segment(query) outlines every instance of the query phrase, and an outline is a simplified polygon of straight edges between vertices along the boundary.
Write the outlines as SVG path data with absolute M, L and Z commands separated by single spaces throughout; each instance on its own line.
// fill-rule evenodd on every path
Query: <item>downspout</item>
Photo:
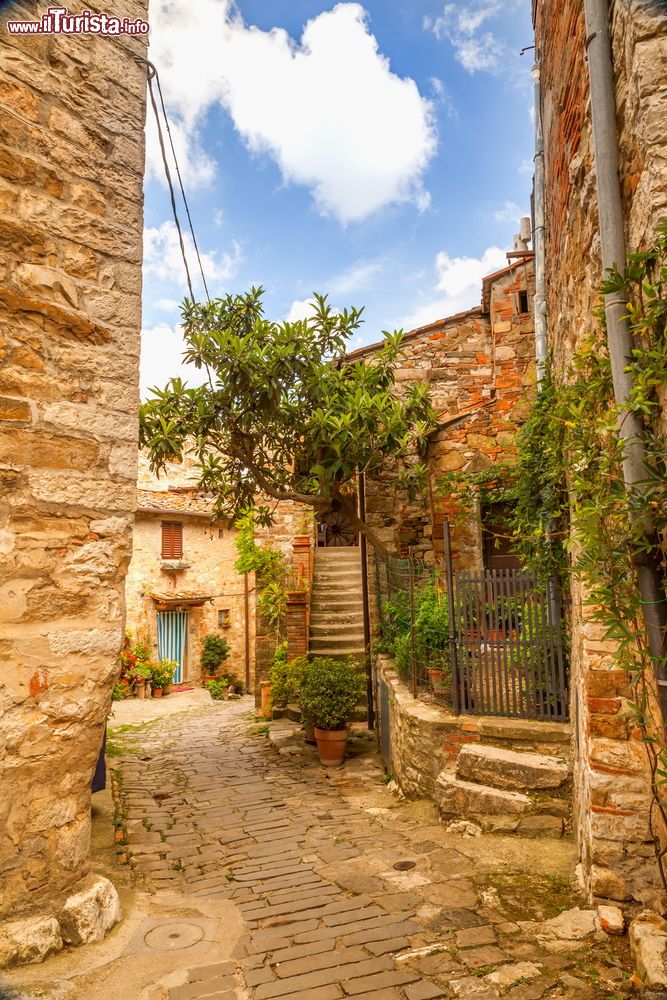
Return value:
M 602 265 L 605 273 L 615 265 L 623 271 L 626 259 L 623 210 L 619 172 L 619 154 L 608 0 L 584 0 L 593 140 L 597 190 Z M 653 520 L 646 512 L 633 527 L 641 529 L 647 543 L 647 552 L 635 556 L 635 563 L 650 654 L 653 660 L 664 724 L 667 719 L 667 603 L 660 573 L 659 540 Z M 607 339 L 616 405 L 622 408 L 627 404 L 632 390 L 632 374 L 626 370 L 634 345 L 627 314 L 627 299 L 621 292 L 605 295 Z M 619 435 L 623 445 L 623 476 L 627 493 L 641 493 L 645 479 L 646 450 L 642 438 L 643 429 L 638 416 L 624 409 L 619 424 Z
M 538 390 L 545 374 L 548 350 L 545 284 L 545 224 L 544 191 L 545 180 L 544 149 L 541 109 L 540 69 L 538 61 L 532 67 L 532 77 L 534 85 L 534 102 L 535 132 L 533 213 L 534 217 L 533 246 L 535 257 L 534 329 Z

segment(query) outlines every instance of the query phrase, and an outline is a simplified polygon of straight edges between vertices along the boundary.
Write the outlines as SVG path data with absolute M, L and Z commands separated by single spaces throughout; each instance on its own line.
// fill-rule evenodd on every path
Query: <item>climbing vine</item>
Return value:
M 235 567 L 238 573 L 255 573 L 258 591 L 258 606 L 260 613 L 277 639 L 283 634 L 286 617 L 286 604 L 290 573 L 285 555 L 268 545 L 259 546 L 255 539 L 255 518 L 252 510 L 247 510 L 236 519 L 237 536 L 236 540 L 237 556 Z
M 658 704 L 655 664 L 649 650 L 636 569 L 639 560 L 656 557 L 655 538 L 664 538 L 667 531 L 667 490 L 665 428 L 658 426 L 667 400 L 667 223 L 661 224 L 655 245 L 646 253 L 630 255 L 624 272 L 611 271 L 601 290 L 603 294 L 622 293 L 628 298 L 628 315 L 635 346 L 627 368 L 633 385 L 628 401 L 621 407 L 615 403 L 602 308 L 597 314 L 600 329 L 581 342 L 560 385 L 547 375 L 527 420 L 517 435 L 515 461 L 477 474 L 452 473 L 439 484 L 466 511 L 481 501 L 507 503 L 509 531 L 523 563 L 543 576 L 578 577 L 590 619 L 602 625 L 605 639 L 614 640 L 616 664 L 627 672 L 632 696 L 628 706 L 628 724 L 640 732 L 648 757 L 652 791 L 650 820 L 660 875 L 667 890 L 667 802 L 663 793 L 667 778 L 667 746 Z M 629 489 L 623 479 L 624 444 L 617 429 L 629 411 L 639 418 L 642 444 L 646 455 L 644 481 Z M 654 525 L 653 540 L 646 536 L 646 524 Z M 664 577 L 665 559 L 663 551 L 660 561 Z

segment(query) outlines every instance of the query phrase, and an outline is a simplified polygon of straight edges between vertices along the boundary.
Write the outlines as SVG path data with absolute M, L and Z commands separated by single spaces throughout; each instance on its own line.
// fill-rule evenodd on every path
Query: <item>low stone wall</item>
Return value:
M 434 797 L 436 777 L 450 763 L 455 761 L 462 746 L 468 743 L 485 743 L 512 750 L 556 755 L 569 761 L 571 757 L 571 729 L 568 724 L 534 720 L 493 717 L 455 716 L 437 706 L 415 699 L 394 670 L 391 658 L 380 655 L 377 662 L 377 676 L 389 686 L 389 725 L 390 769 L 404 794 L 410 797 Z

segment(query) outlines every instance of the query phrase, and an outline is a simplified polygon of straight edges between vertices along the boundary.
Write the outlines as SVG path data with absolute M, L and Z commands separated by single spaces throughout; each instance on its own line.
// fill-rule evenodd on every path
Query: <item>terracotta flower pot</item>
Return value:
M 152 696 L 155 697 L 162 697 L 163 692 L 162 688 L 157 687 L 153 687 L 152 690 Z
M 260 713 L 263 718 L 268 719 L 272 719 L 271 688 L 271 682 L 267 681 L 260 681 Z
M 172 693 L 173 685 L 172 684 L 168 684 L 163 687 L 163 696 L 166 696 L 171 694 Z
M 332 768 L 341 766 L 343 762 L 349 732 L 348 728 L 337 730 L 322 730 L 315 726 L 314 731 L 317 744 L 320 761 L 323 766 Z

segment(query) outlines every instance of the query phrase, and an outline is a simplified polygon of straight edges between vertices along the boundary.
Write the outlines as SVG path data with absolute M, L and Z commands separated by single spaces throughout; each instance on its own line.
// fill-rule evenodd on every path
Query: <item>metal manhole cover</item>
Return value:
M 181 922 L 171 922 L 155 927 L 146 934 L 144 938 L 145 944 L 152 949 L 160 951 L 170 951 L 187 949 L 201 941 L 204 936 L 204 929 L 197 924 Z
M 393 866 L 394 869 L 400 871 L 407 871 L 412 869 L 416 867 L 416 862 L 407 860 L 396 862 Z

